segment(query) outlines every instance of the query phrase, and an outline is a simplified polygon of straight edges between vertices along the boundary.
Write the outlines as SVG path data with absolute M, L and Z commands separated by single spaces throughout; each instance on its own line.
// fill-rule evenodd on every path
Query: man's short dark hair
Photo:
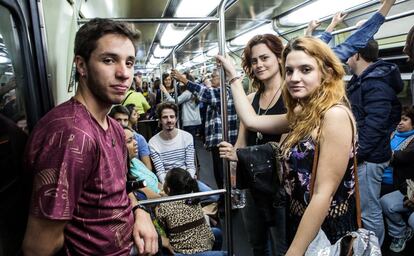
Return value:
M 165 109 L 172 109 L 175 113 L 176 118 L 178 115 L 178 108 L 176 104 L 169 102 L 164 102 L 159 104 L 158 105 L 156 109 L 157 117 L 160 118 L 161 118 L 162 111 Z
M 359 55 L 366 61 L 369 62 L 374 62 L 378 60 L 379 50 L 377 41 L 373 39 L 370 39 L 365 47 L 358 50 Z
M 74 55 L 77 56 L 78 55 L 84 58 L 85 62 L 89 62 L 88 61 L 92 52 L 97 46 L 97 41 L 102 37 L 108 34 L 113 34 L 122 35 L 130 39 L 134 46 L 135 52 L 137 51 L 137 47 L 140 36 L 140 32 L 131 24 L 123 22 L 100 18 L 94 18 L 85 24 L 80 28 L 76 34 L 74 48 Z M 75 78 L 78 82 L 79 76 L 78 71 L 76 73 Z
M 121 105 L 117 105 L 113 106 L 108 115 L 113 118 L 114 118 L 115 114 L 118 114 L 119 113 L 127 115 L 128 117 L 130 116 L 130 112 L 125 106 Z

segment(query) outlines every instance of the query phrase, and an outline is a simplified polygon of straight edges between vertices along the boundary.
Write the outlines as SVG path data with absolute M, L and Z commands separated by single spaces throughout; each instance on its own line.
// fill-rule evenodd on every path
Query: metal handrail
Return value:
M 390 16 L 385 18 L 385 22 L 391 21 L 397 19 L 406 17 L 414 14 L 414 10 L 410 10 L 410 11 L 403 12 L 395 15 Z M 356 26 L 352 26 L 350 27 L 338 30 L 335 31 L 330 34 L 334 35 L 344 33 L 350 31 L 352 31 L 358 29 L 358 27 Z
M 181 195 L 168 196 L 159 198 L 144 200 L 142 200 L 138 201 L 138 204 L 143 205 L 148 205 L 164 203 L 168 202 L 181 200 L 186 199 L 196 198 L 213 195 L 221 194 L 226 193 L 226 189 L 219 189 L 210 191 L 203 192 L 199 192 Z
M 218 22 L 218 18 L 214 17 L 187 17 L 183 18 L 177 17 L 173 17 L 169 18 L 112 18 L 112 21 L 113 20 L 132 23 L 216 23 Z M 90 21 L 92 19 L 80 19 L 79 18 L 78 23 L 85 23 Z
M 224 184 L 227 192 L 229 192 L 225 194 L 225 212 L 226 238 L 228 255 L 233 255 L 233 243 L 232 224 L 232 220 L 230 215 L 231 209 L 231 192 L 230 171 L 229 164 L 228 160 L 223 158 L 222 160 L 224 176 Z M 222 136 L 224 141 L 229 141 L 228 134 L 227 107 L 227 94 L 225 73 L 223 67 L 220 70 L 220 100 L 222 128 Z M 219 7 L 217 10 L 219 19 L 218 28 L 219 55 L 226 56 L 225 18 L 225 6 L 226 0 L 221 0 Z

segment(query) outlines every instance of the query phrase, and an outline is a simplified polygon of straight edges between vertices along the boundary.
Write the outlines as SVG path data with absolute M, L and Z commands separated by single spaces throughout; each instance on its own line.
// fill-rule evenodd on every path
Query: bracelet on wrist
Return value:
M 228 84 L 231 85 L 233 85 L 231 84 L 235 82 L 235 81 L 240 79 L 242 77 L 238 76 L 237 76 L 233 77 L 233 78 L 229 80 Z
M 143 205 L 139 204 L 138 204 L 136 205 L 132 208 L 132 211 L 135 215 L 135 211 L 138 209 L 140 209 L 146 211 L 148 214 L 149 212 L 148 208 Z

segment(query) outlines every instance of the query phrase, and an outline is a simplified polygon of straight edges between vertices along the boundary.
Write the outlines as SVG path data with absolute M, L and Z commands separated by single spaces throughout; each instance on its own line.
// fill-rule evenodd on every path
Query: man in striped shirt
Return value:
M 181 168 L 187 170 L 194 179 L 195 173 L 195 162 L 193 138 L 191 134 L 180 129 L 176 128 L 178 107 L 173 103 L 165 102 L 158 105 L 157 110 L 157 115 L 159 119 L 159 124 L 162 129 L 159 133 L 152 137 L 149 142 L 150 151 L 150 155 L 155 167 L 156 173 L 161 183 L 163 183 L 167 172 L 173 168 Z

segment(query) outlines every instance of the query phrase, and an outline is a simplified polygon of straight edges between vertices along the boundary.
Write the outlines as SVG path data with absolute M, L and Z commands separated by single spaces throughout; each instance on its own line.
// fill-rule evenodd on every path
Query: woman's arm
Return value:
M 190 100 L 191 100 L 192 94 L 192 93 L 187 90 L 185 91 L 177 97 L 177 101 L 178 105 L 182 105 L 181 104 Z M 166 86 L 160 85 L 160 87 L 164 94 L 167 102 L 175 103 L 175 98 L 172 97 L 168 92 L 165 87 Z
M 349 159 L 349 155 L 352 147 L 352 127 L 346 110 L 340 107 L 334 107 L 326 112 L 321 129 L 321 137 L 319 142 L 320 148 L 319 158 L 313 195 L 309 204 L 304 213 L 293 241 L 286 255 L 304 255 L 307 248 L 318 232 L 328 212 L 333 197 L 345 173 Z
M 249 101 L 244 91 L 241 83 L 241 79 L 232 79 L 237 77 L 236 71 L 231 61 L 222 56 L 218 55 L 216 57 L 218 63 L 222 65 L 226 73 L 226 77 L 231 81 L 231 88 L 233 96 L 235 106 L 238 116 L 243 123 L 247 130 L 255 131 L 259 131 L 263 133 L 272 134 L 281 134 L 287 132 L 289 128 L 288 122 L 285 114 L 279 115 L 257 115 L 254 110 Z

